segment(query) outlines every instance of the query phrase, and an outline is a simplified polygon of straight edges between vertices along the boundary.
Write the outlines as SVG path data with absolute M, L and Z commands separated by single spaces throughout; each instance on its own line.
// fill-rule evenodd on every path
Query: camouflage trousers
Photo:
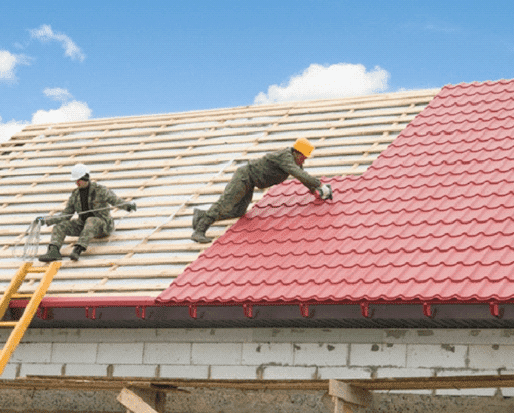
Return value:
M 55 225 L 52 231 L 51 240 L 49 243 L 61 248 L 66 236 L 78 236 L 79 238 L 75 245 L 81 245 L 85 250 L 88 246 L 91 239 L 95 237 L 104 237 L 110 235 L 107 231 L 107 222 L 102 219 L 95 217 L 91 217 L 86 219 L 85 223 L 79 219 L 65 220 Z
M 242 166 L 236 170 L 231 180 L 224 189 L 224 192 L 221 196 L 209 209 L 205 214 L 213 221 L 235 218 L 244 215 L 253 197 L 254 185 L 249 174 L 248 166 Z

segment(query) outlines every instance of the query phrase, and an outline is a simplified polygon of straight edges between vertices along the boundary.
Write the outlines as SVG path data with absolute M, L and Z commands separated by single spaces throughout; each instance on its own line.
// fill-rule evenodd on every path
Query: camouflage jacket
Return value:
M 283 150 L 272 152 L 259 159 L 250 161 L 248 165 L 250 177 L 257 188 L 266 188 L 280 183 L 284 181 L 291 175 L 296 178 L 312 191 L 322 184 L 317 178 L 313 177 L 304 171 L 302 167 L 296 164 L 294 157 L 292 148 L 288 148 Z
M 109 204 L 128 211 L 128 204 L 120 205 L 126 202 L 115 195 L 113 191 L 106 187 L 95 182 L 90 182 L 88 201 L 90 210 L 100 209 L 109 207 Z M 83 212 L 80 198 L 79 187 L 73 190 L 65 208 L 62 213 L 53 217 L 47 217 L 45 220 L 46 225 L 53 225 L 65 220 L 70 220 L 75 212 L 79 213 Z M 114 221 L 110 214 L 110 209 L 103 209 L 103 210 L 93 212 L 94 216 L 102 219 L 107 222 L 107 231 L 111 233 L 114 229 Z

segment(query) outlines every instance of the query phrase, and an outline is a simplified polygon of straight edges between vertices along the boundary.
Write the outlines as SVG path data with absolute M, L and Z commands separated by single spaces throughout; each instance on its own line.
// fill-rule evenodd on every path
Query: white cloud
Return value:
M 92 111 L 85 102 L 73 101 L 62 105 L 59 109 L 46 111 L 44 110 L 39 110 L 32 115 L 32 124 L 53 123 L 69 122 L 86 120 L 90 118 Z
M 46 111 L 44 110 L 38 110 L 33 114 L 31 122 L 23 121 L 17 121 L 13 120 L 3 124 L 0 116 L 0 143 L 8 141 L 12 136 L 30 124 L 35 124 L 54 123 L 80 121 L 89 119 L 93 111 L 88 107 L 87 103 L 77 101 L 73 101 L 62 105 L 59 109 Z
M 0 116 L 0 143 L 8 141 L 14 134 L 20 131 L 29 124 L 28 122 L 18 121 L 13 120 L 6 123 L 2 123 L 1 120 L 2 119 Z
M 328 66 L 312 64 L 299 75 L 292 76 L 286 84 L 269 86 L 267 93 L 261 92 L 254 98 L 254 104 L 262 104 L 291 101 L 310 100 L 347 97 L 377 93 L 387 90 L 390 74 L 385 70 L 377 66 L 371 71 L 366 72 L 365 65 L 340 63 Z
M 59 88 L 45 88 L 43 92 L 46 96 L 54 100 L 55 100 L 63 102 L 67 101 L 73 97 L 69 91 L 65 89 Z
M 60 42 L 65 51 L 65 55 L 73 59 L 77 59 L 81 61 L 85 60 L 85 55 L 78 46 L 74 43 L 70 37 L 64 34 L 60 33 L 54 33 L 50 25 L 41 25 L 39 28 L 30 30 L 31 36 L 43 42 L 54 41 Z
M 22 64 L 29 65 L 30 59 L 23 55 L 18 55 L 12 54 L 6 50 L 0 50 L 0 81 L 12 81 L 16 80 L 15 71 L 15 66 Z

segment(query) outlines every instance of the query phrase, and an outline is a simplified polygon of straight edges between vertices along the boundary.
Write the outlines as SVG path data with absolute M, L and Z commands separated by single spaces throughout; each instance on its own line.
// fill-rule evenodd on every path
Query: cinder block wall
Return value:
M 172 378 L 221 379 L 309 379 L 436 376 L 514 373 L 514 330 L 427 330 L 405 329 L 394 330 L 380 329 L 33 329 L 28 331 L 1 377 L 7 379 L 29 375 L 104 376 L 117 377 L 130 376 Z M 497 389 L 437 390 L 438 395 L 476 395 L 491 396 L 499 393 Z M 514 389 L 500 389 L 502 396 L 514 396 Z M 0 339 L 6 341 L 8 332 L 0 331 Z M 431 394 L 431 391 L 417 391 Z

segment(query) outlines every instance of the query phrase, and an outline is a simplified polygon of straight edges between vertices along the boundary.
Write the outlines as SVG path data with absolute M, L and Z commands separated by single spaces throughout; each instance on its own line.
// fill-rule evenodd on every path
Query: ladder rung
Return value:
M 32 298 L 33 294 L 29 293 L 15 293 L 10 297 L 13 299 Z
M 48 269 L 48 267 L 38 266 L 40 267 L 31 267 L 26 271 L 29 273 L 43 273 L 47 271 Z
M 16 321 L 3 321 L 5 322 L 0 322 L 0 328 L 6 328 L 17 327 L 15 326 L 19 323 Z

